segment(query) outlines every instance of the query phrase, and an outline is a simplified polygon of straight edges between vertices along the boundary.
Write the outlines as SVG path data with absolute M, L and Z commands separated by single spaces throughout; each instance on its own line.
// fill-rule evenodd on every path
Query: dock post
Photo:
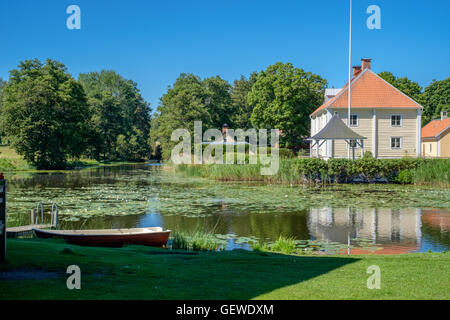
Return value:
M 6 194 L 7 180 L 3 179 L 3 175 L 1 173 L 0 175 L 2 176 L 0 182 L 0 262 L 2 262 L 6 261 L 6 207 Z

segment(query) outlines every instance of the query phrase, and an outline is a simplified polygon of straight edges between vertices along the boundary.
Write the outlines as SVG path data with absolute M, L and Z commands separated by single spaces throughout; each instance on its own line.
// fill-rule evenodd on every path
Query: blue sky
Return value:
M 347 79 L 348 57 L 348 0 L 296 1 L 235 0 L 221 1 L 212 0 L 174 1 L 132 0 L 125 1 L 109 0 L 70 0 L 10 1 L 2 0 L 0 7 L 0 77 L 7 79 L 9 73 L 21 60 L 33 58 L 45 59 L 50 58 L 63 62 L 75 77 L 84 72 L 112 69 L 137 82 L 143 95 L 155 109 L 161 96 L 181 72 L 190 72 L 205 77 L 218 75 L 231 82 L 242 74 L 247 76 L 253 71 L 259 71 L 276 62 L 291 62 L 296 66 L 320 75 L 329 81 L 329 87 L 342 87 Z M 449 77 L 450 41 L 450 2 L 446 0 L 369 0 L 353 0 L 353 64 L 358 64 L 361 57 L 373 58 L 373 70 L 377 72 L 388 70 L 399 76 L 406 76 L 424 86 L 434 79 L 440 80 Z M 66 26 L 66 7 L 76 3 L 81 9 L 82 30 L 68 30 Z M 381 8 L 382 30 L 370 30 L 366 27 L 367 7 L 374 4 Z

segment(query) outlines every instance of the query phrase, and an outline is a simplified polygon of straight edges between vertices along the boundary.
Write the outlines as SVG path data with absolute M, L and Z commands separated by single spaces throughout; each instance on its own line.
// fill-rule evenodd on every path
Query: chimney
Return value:
M 371 60 L 373 59 L 361 59 L 362 63 L 362 70 L 369 69 L 370 71 L 371 67 Z
M 353 77 L 356 77 L 361 71 L 362 67 L 360 66 L 353 66 Z
M 447 119 L 448 118 L 447 111 L 441 111 L 441 120 Z

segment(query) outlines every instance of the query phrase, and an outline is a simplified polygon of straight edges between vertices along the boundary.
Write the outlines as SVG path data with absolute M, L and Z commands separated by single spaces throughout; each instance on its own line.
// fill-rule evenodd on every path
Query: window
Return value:
M 400 149 L 401 147 L 401 137 L 391 137 L 391 149 Z
M 391 126 L 394 127 L 398 127 L 402 125 L 401 123 L 402 119 L 401 115 L 391 115 Z
M 356 127 L 357 125 L 358 127 L 358 116 L 356 115 L 350 115 L 350 126 Z

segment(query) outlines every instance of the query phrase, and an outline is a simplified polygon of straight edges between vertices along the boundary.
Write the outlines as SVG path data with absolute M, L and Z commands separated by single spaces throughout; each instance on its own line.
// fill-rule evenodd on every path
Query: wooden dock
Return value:
M 55 226 L 48 224 L 35 224 L 33 225 L 24 226 L 12 227 L 6 228 L 7 237 L 10 238 L 14 238 L 14 237 L 30 235 L 33 233 L 33 229 L 35 228 L 42 229 L 49 229 Z

